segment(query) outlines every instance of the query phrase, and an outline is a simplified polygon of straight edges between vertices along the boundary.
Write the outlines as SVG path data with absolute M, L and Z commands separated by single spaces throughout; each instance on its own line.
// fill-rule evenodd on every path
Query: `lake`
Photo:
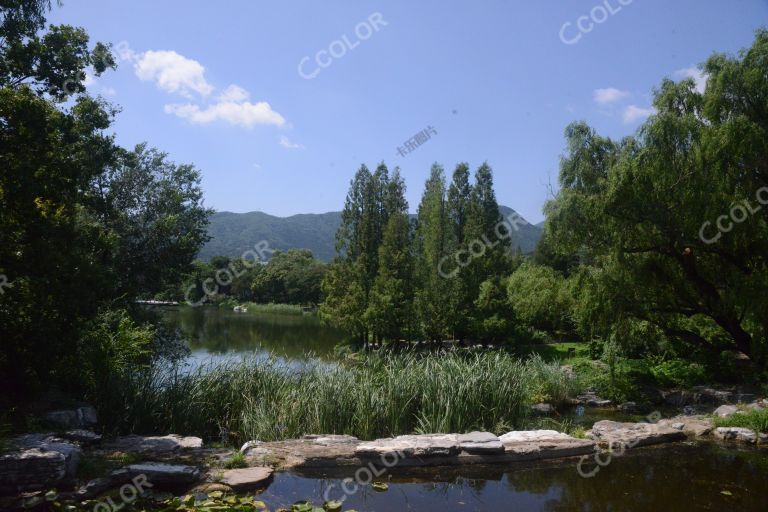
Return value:
M 342 332 L 322 324 L 317 316 L 309 314 L 295 315 L 260 313 L 236 313 L 228 309 L 212 307 L 181 307 L 165 310 L 162 315 L 169 325 L 179 329 L 187 341 L 191 352 L 189 362 L 193 367 L 208 361 L 238 360 L 247 357 L 265 358 L 273 357 L 294 365 L 314 360 L 329 361 L 333 359 L 335 345 L 345 337 Z

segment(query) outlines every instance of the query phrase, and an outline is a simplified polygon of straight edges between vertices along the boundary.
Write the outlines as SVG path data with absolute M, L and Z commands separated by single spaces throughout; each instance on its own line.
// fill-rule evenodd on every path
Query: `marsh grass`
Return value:
M 190 373 L 150 371 L 138 371 L 100 400 L 103 417 L 108 418 L 115 431 L 192 434 L 215 439 L 223 426 L 229 431 L 232 445 L 252 439 L 267 441 L 301 437 L 306 434 L 348 434 L 367 439 L 418 432 L 464 432 L 477 429 L 497 432 L 522 425 L 531 404 L 547 396 L 554 403 L 574 392 L 578 383 L 564 374 L 557 363 L 549 363 L 535 357 L 525 362 L 505 353 L 445 354 L 407 354 L 368 355 L 355 361 L 333 365 L 316 363 L 298 369 L 285 366 L 274 360 L 231 362 L 201 367 Z
M 731 416 L 725 418 L 715 417 L 714 422 L 715 427 L 738 427 L 747 428 L 760 433 L 768 433 L 768 409 L 760 409 L 736 413 Z

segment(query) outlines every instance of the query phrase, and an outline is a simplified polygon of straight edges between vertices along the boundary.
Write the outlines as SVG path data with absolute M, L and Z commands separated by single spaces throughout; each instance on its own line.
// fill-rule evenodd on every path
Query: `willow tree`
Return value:
M 701 68 L 708 78 L 704 94 L 697 91 L 694 81 L 663 81 L 653 97 L 656 114 L 648 119 L 634 136 L 618 141 L 603 137 L 581 122 L 567 127 L 568 150 L 561 163 L 560 178 L 561 189 L 556 199 L 546 205 L 548 236 L 561 254 L 580 254 L 582 266 L 581 324 L 593 334 L 605 336 L 636 319 L 651 322 L 674 340 L 696 350 L 713 353 L 732 348 L 755 358 L 764 357 L 768 327 L 768 272 L 765 265 L 768 252 L 768 211 L 760 202 L 768 202 L 768 98 L 768 31 L 760 30 L 752 47 L 737 56 L 713 55 Z

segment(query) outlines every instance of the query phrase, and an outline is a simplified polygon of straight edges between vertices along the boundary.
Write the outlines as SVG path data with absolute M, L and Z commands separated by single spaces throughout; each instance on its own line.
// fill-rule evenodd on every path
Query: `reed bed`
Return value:
M 441 354 L 405 354 L 369 355 L 355 361 L 331 365 L 319 363 L 293 369 L 273 360 L 250 360 L 207 365 L 188 373 L 177 370 L 144 369 L 122 379 L 120 385 L 110 386 L 98 400 L 98 406 L 115 431 L 164 434 L 170 432 L 199 436 L 216 441 L 224 430 L 231 445 L 252 439 L 270 441 L 321 433 L 348 434 L 367 439 L 410 433 L 488 431 L 500 432 L 523 424 L 532 402 L 544 396 L 555 402 L 577 392 L 579 383 L 563 374 L 558 363 L 548 363 L 536 357 L 522 361 L 507 353 Z

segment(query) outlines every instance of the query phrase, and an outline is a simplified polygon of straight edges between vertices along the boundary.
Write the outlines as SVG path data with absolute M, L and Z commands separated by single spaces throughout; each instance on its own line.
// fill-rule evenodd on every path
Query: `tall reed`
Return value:
M 99 403 L 104 418 L 110 421 L 115 430 L 143 433 L 167 433 L 192 434 L 215 440 L 224 428 L 234 444 L 251 439 L 269 441 L 322 433 L 350 434 L 364 439 L 418 432 L 464 432 L 476 429 L 498 431 L 522 425 L 531 403 L 544 394 L 557 400 L 574 391 L 575 383 L 564 375 L 557 364 L 536 360 L 525 362 L 505 353 L 446 354 L 407 354 L 369 355 L 355 362 L 332 365 L 317 363 L 293 369 L 272 360 L 229 362 L 201 367 L 191 372 L 144 370 L 130 375 L 120 387 L 112 386 L 109 396 L 103 396 Z

